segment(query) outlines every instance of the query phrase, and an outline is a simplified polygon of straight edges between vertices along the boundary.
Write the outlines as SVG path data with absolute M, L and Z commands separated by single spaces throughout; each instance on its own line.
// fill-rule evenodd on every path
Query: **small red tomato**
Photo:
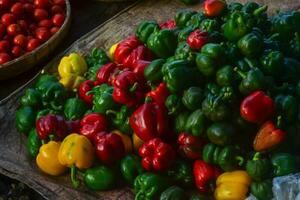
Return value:
M 23 32 L 26 32 L 28 29 L 28 23 L 24 20 L 18 20 L 17 24 L 19 24 Z
M 11 56 L 9 54 L 5 53 L 0 53 L 0 64 L 5 64 L 5 63 L 10 61 L 11 60 Z
M 55 5 L 59 5 L 60 6 L 65 7 L 66 3 L 65 4 L 65 0 L 53 0 L 53 4 Z
M 1 40 L 0 43 L 0 52 L 8 52 L 10 49 L 10 43 L 6 40 Z
M 15 59 L 16 58 L 19 57 L 25 53 L 25 51 L 19 46 L 13 46 L 12 51 L 11 49 L 11 53 Z
M 8 26 L 7 29 L 7 34 L 13 36 L 15 36 L 21 33 L 22 31 L 20 25 L 16 24 L 12 24 Z
M 4 26 L 10 26 L 8 25 L 12 24 L 16 22 L 16 19 L 14 15 L 10 13 L 6 13 L 2 15 L 1 20 L 2 24 L 6 25 Z
M 12 1 L 10 0 L 0 0 L 0 9 L 7 10 L 5 9 L 9 9 L 12 3 Z
M 19 17 L 23 15 L 24 13 L 24 8 L 22 3 L 18 2 L 16 3 L 12 6 L 10 10 L 13 15 L 14 13 L 14 15 Z
M 59 27 L 52 27 L 50 30 L 51 34 L 53 35 L 59 31 Z
M 64 14 L 64 10 L 61 6 L 57 5 L 53 5 L 51 8 L 51 11 L 52 15 L 60 13 L 60 14 Z
M 38 8 L 34 10 L 34 16 L 36 20 L 40 21 L 44 19 L 47 19 L 48 17 L 48 12 L 44 9 Z
M 5 35 L 6 27 L 2 24 L 0 22 L 0 39 Z
M 34 5 L 38 8 L 45 8 L 49 7 L 50 3 L 49 0 L 34 0 Z
M 55 26 L 60 27 L 62 26 L 65 19 L 65 16 L 62 14 L 55 14 L 52 18 L 52 22 Z
M 25 3 L 23 6 L 24 10 L 26 13 L 26 14 L 30 14 L 28 15 L 33 16 L 34 10 L 34 5 L 33 5 L 29 3 Z
M 29 40 L 27 44 L 27 51 L 30 52 L 37 48 L 39 45 L 40 47 L 40 41 L 38 39 L 34 38 L 33 38 Z
M 53 25 L 52 21 L 48 19 L 43 19 L 45 20 L 41 20 L 38 25 L 41 27 L 51 28 Z
M 51 33 L 50 32 L 47 28 L 43 27 L 39 27 L 41 28 L 37 28 L 36 31 L 36 38 L 43 42 L 47 41 L 51 36 Z
M 27 40 L 26 36 L 25 36 L 21 34 L 20 34 L 14 37 L 14 44 L 19 46 L 23 48 L 26 48 L 27 44 Z

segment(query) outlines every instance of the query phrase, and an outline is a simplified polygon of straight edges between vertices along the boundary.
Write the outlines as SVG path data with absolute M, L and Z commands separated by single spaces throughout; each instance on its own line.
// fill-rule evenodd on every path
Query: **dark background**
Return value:
M 66 38 L 64 43 L 62 43 L 49 59 L 43 63 L 20 75 L 4 81 L 0 81 L 0 101 L 6 97 L 16 89 L 24 84 L 28 81 L 50 60 L 56 55 L 65 49 L 82 36 L 101 24 L 121 11 L 132 4 L 134 1 L 120 2 L 102 2 L 94 0 L 71 0 L 72 24 L 69 32 Z

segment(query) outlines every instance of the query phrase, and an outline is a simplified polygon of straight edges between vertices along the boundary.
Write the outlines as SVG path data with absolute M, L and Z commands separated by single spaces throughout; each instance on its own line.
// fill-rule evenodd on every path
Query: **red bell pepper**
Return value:
M 200 29 L 198 29 L 194 31 L 188 36 L 187 41 L 188 45 L 193 49 L 196 50 L 200 50 L 202 47 L 203 46 L 207 43 L 208 43 L 209 39 L 209 35 L 208 32 L 204 32 L 199 30 Z
M 89 140 L 93 142 L 96 133 L 101 132 L 106 130 L 108 125 L 107 119 L 102 115 L 97 113 L 90 113 L 82 118 L 80 122 L 81 126 L 80 130 L 80 134 L 86 136 Z
M 162 138 L 166 138 L 169 136 L 168 123 L 168 118 L 166 109 L 158 104 L 153 102 L 151 103 L 145 103 L 138 107 L 131 116 L 130 119 L 130 124 L 132 128 L 138 137 L 145 142 L 157 137 Z
M 172 146 L 168 144 L 163 142 L 160 138 L 154 138 L 143 144 L 139 149 L 139 154 L 142 158 L 142 165 L 145 170 L 150 171 L 161 171 L 169 169 L 173 164 L 175 160 L 176 156 L 176 153 Z
M 170 21 L 163 22 L 159 24 L 160 29 L 175 29 L 176 28 L 176 24 L 175 20 L 168 20 Z
M 101 132 L 96 134 L 94 140 L 96 148 L 96 154 L 98 158 L 102 163 L 107 164 L 112 164 L 116 162 L 122 158 L 125 154 L 125 148 L 121 136 L 111 133 Z
M 169 94 L 169 90 L 167 88 L 166 84 L 163 82 L 161 83 L 153 90 L 147 93 L 146 96 L 147 96 L 151 97 L 152 101 L 158 104 L 163 107 L 165 106 L 165 102 L 170 93 Z
M 218 16 L 223 12 L 227 5 L 225 0 L 205 0 L 203 4 L 204 14 L 208 17 L 214 17 Z
M 142 83 L 146 83 L 146 80 L 144 76 L 144 71 L 147 66 L 148 68 L 148 65 L 152 62 L 142 60 L 138 60 L 140 61 L 137 61 L 133 67 L 134 67 L 133 70 L 134 74 L 135 72 L 139 78 L 139 81 Z
M 201 160 L 198 160 L 194 162 L 193 172 L 196 186 L 199 191 L 205 193 L 212 193 L 214 190 L 215 181 L 220 174 L 221 174 L 221 170 L 215 166 L 207 163 Z
M 37 121 L 36 123 L 36 127 L 37 133 L 39 137 L 42 140 L 47 140 L 49 135 L 53 135 L 59 139 L 63 139 L 68 133 L 68 128 L 66 123 L 63 117 L 58 115 L 48 114 L 48 115 L 40 117 Z
M 66 122 L 68 129 L 68 133 L 79 133 L 80 131 L 81 126 L 80 124 L 80 120 L 73 120 L 75 121 L 69 120 L 71 121 L 66 121 Z
M 194 136 L 190 134 L 186 133 L 180 133 L 178 137 L 178 142 L 179 146 L 178 148 L 179 152 L 182 157 L 194 160 L 200 158 L 202 154 L 202 150 L 205 144 L 205 142 L 202 138 Z
M 284 139 L 286 134 L 287 133 L 280 129 L 277 129 L 273 122 L 272 121 L 268 121 L 264 123 L 259 130 L 254 140 L 253 146 L 255 151 L 257 151 L 259 152 L 267 150 L 281 143 Z
M 273 112 L 274 114 L 275 106 L 274 101 L 262 91 L 255 91 L 245 98 L 242 102 L 240 106 L 240 113 L 243 118 L 248 121 L 254 123 L 262 123 L 272 116 Z
M 135 105 L 143 99 L 144 95 L 143 84 L 140 83 L 138 75 L 131 71 L 127 70 L 126 70 L 117 75 L 117 76 L 113 83 L 114 88 L 113 93 L 113 100 L 118 103 L 126 105 L 129 107 L 131 107 Z
M 123 69 L 126 68 L 132 68 L 138 60 L 145 60 L 150 61 L 153 59 L 153 55 L 151 51 L 146 47 L 134 36 L 131 36 L 126 39 L 122 41 L 118 44 L 114 53 L 114 58 L 116 63 L 121 64 L 119 67 Z
M 92 89 L 94 86 L 94 82 L 91 80 L 86 80 L 82 82 L 79 86 L 78 94 L 81 99 L 87 103 L 87 104 L 92 105 L 93 98 L 93 94 L 91 93 L 89 93 Z
M 110 85 L 113 84 L 110 81 L 111 76 L 118 71 L 119 71 L 116 64 L 114 63 L 108 63 L 104 65 L 97 71 L 96 76 L 95 86 L 96 85 L 100 85 L 104 83 L 106 83 Z

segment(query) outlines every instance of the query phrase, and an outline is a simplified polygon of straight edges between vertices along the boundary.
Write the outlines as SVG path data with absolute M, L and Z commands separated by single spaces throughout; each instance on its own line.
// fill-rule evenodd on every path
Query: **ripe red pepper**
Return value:
M 209 17 L 215 17 L 220 15 L 226 7 L 226 5 L 227 5 L 225 0 L 205 0 L 203 4 L 204 14 Z
M 86 80 L 82 82 L 79 86 L 78 94 L 80 98 L 88 104 L 88 105 L 92 105 L 93 98 L 93 94 L 92 93 L 88 93 L 91 91 L 94 86 L 94 82 L 91 80 Z
M 90 113 L 82 118 L 80 122 L 81 126 L 80 130 L 80 134 L 86 136 L 89 140 L 93 142 L 95 135 L 99 132 L 105 131 L 107 129 L 108 123 L 106 119 L 103 115 L 96 113 Z
M 138 60 L 145 60 L 150 61 L 153 59 L 153 55 L 151 51 L 146 47 L 134 36 L 130 36 L 118 44 L 114 53 L 114 58 L 116 63 L 121 64 L 119 67 L 123 68 L 121 69 L 128 68 L 132 68 Z
M 166 109 L 158 104 L 153 102 L 151 103 L 145 103 L 138 107 L 131 116 L 130 119 L 130 124 L 132 128 L 138 137 L 145 142 L 157 137 L 162 138 L 166 138 L 169 136 L 168 123 L 168 118 Z
M 160 29 L 175 29 L 176 28 L 176 24 L 175 20 L 168 20 L 170 21 L 163 22 L 159 24 Z
M 209 35 L 208 32 L 204 32 L 198 29 L 194 31 L 188 36 L 187 41 L 188 44 L 192 49 L 199 50 L 207 43 L 208 43 L 209 39 Z
M 169 92 L 165 83 L 163 82 L 161 83 L 153 90 L 147 93 L 146 96 L 147 96 L 151 97 L 152 101 L 158 104 L 163 107 L 165 106 L 165 102 L 170 93 Z
M 48 114 L 48 115 L 40 117 L 37 121 L 36 123 L 36 127 L 37 133 L 39 137 L 42 140 L 47 140 L 49 135 L 53 135 L 59 139 L 63 139 L 68 133 L 68 127 L 63 117 L 58 115 Z
M 107 164 L 112 164 L 121 159 L 125 154 L 125 149 L 121 136 L 118 135 L 113 133 L 112 133 L 101 132 L 96 134 L 94 140 L 96 148 L 96 154 L 98 158 L 102 163 Z
M 207 163 L 201 160 L 196 160 L 198 161 L 195 161 L 193 169 L 194 177 L 196 186 L 200 192 L 207 193 L 212 193 L 214 190 L 214 185 L 215 181 L 220 174 L 221 174 L 221 170 L 215 166 Z
M 254 140 L 253 146 L 255 151 L 259 151 L 258 152 L 267 150 L 281 143 L 284 139 L 286 134 L 287 133 L 280 129 L 279 128 L 278 130 L 272 121 L 268 121 L 264 123 L 259 130 Z
M 143 144 L 139 149 L 139 154 L 142 158 L 142 165 L 145 170 L 150 171 L 162 171 L 170 168 L 174 162 L 176 157 L 176 153 L 172 146 L 168 144 L 163 142 L 160 138 L 154 138 Z
M 185 158 L 191 159 L 194 160 L 200 158 L 202 154 L 202 150 L 205 144 L 205 142 L 202 138 L 186 133 L 180 133 L 178 137 L 178 142 L 179 146 L 178 148 L 180 155 L 181 155 Z
M 152 62 L 142 60 L 138 60 L 140 61 L 137 61 L 133 67 L 133 72 L 136 73 L 139 78 L 139 81 L 142 83 L 146 83 L 146 80 L 144 76 L 144 71 L 147 66 L 148 68 L 148 65 Z
M 80 124 L 80 120 L 69 120 L 71 121 L 66 121 L 66 122 L 68 129 L 68 133 L 79 133 L 80 131 L 81 126 Z
M 240 113 L 243 118 L 248 121 L 254 123 L 262 123 L 268 119 L 274 113 L 275 107 L 274 101 L 262 91 L 255 91 L 245 98 L 242 102 L 240 106 Z
M 111 76 L 118 71 L 119 71 L 116 64 L 114 63 L 108 63 L 104 65 L 97 71 L 96 76 L 95 86 L 96 85 L 100 85 L 104 83 L 106 83 L 110 85 L 113 84 L 110 81 Z
M 126 70 L 117 75 L 117 76 L 113 83 L 114 88 L 113 93 L 113 98 L 115 102 L 126 105 L 129 107 L 131 107 L 135 105 L 143 99 L 144 95 L 143 85 L 138 81 L 140 80 L 138 76 L 138 75 L 131 71 L 127 70 Z

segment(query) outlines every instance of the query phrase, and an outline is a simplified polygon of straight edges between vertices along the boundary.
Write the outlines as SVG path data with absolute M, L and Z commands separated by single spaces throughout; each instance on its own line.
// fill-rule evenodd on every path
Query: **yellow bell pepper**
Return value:
M 122 139 L 125 149 L 125 153 L 128 154 L 130 154 L 133 150 L 133 146 L 131 138 L 127 135 L 123 133 L 118 130 L 113 130 L 112 133 L 119 135 Z
M 226 172 L 220 175 L 217 180 L 216 183 L 216 189 L 214 195 L 215 199 L 218 200 L 242 200 L 246 199 L 248 191 L 248 187 L 249 187 L 251 183 L 251 179 L 247 172 L 242 170 L 238 170 L 236 171 L 230 172 Z
M 60 81 L 66 88 L 70 89 L 74 89 L 78 88 L 79 84 L 84 80 L 84 75 L 87 70 L 87 65 L 85 61 L 79 54 L 75 53 L 72 53 L 68 56 L 66 56 L 62 58 L 58 67 L 58 71 L 61 78 Z
M 117 47 L 117 45 L 120 43 L 115 43 L 117 44 L 112 45 L 109 50 L 108 55 L 109 57 L 113 62 L 114 58 L 114 53 Z
M 82 169 L 86 169 L 91 167 L 93 163 L 94 159 L 94 148 L 92 144 L 85 136 L 77 134 L 78 133 L 72 133 L 65 138 L 62 143 L 59 150 L 58 157 L 59 162 L 63 165 L 71 168 L 71 179 L 72 183 L 75 188 L 79 187 L 79 182 L 76 177 L 76 170 L 77 168 Z
M 134 132 L 132 136 L 133 144 L 133 145 L 135 152 L 139 152 L 138 151 L 140 147 L 144 143 L 143 140 L 141 140 Z
M 50 175 L 57 176 L 63 174 L 66 170 L 67 169 L 65 166 L 61 165 L 59 161 L 58 160 L 58 154 L 61 143 L 59 142 L 51 141 L 46 144 L 42 145 L 39 150 L 39 153 L 36 158 L 36 163 L 40 170 Z

